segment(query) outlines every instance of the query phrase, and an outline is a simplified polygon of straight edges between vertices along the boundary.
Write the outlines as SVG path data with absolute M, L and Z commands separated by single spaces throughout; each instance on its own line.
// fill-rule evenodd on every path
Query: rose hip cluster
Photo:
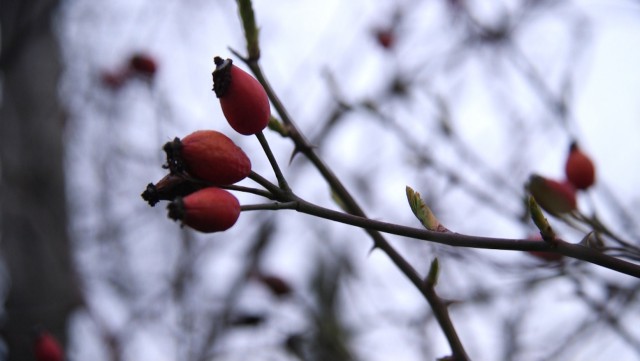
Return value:
M 577 190 L 588 190 L 595 182 L 595 167 L 593 161 L 578 147 L 576 142 L 572 142 L 565 162 L 565 175 L 566 179 L 562 181 L 553 180 L 536 174 L 531 175 L 528 185 L 528 189 L 531 194 L 539 205 L 550 214 L 559 217 L 577 210 Z M 560 254 L 554 253 L 530 251 L 530 254 L 546 261 L 561 261 L 564 257 Z M 534 239 L 543 240 L 539 233 L 531 238 Z
M 142 194 L 142 198 L 152 206 L 163 200 L 170 201 L 168 207 L 168 216 L 173 219 L 196 230 L 207 233 L 223 231 L 233 226 L 239 217 L 241 209 L 238 199 L 224 188 L 245 179 L 251 173 L 251 162 L 247 155 L 227 136 L 215 130 L 198 130 L 181 139 L 177 137 L 163 146 L 166 157 L 166 163 L 163 167 L 169 170 L 168 174 L 155 184 L 150 183 Z M 213 74 L 214 85 L 213 89 L 219 99 L 225 117 L 233 129 L 244 135 L 258 134 L 267 126 L 270 116 L 270 107 L 267 95 L 261 84 L 247 73 L 233 65 L 231 59 L 223 60 L 218 57 L 214 58 L 216 68 Z
M 588 190 L 595 182 L 595 167 L 591 159 L 578 147 L 576 142 L 572 142 L 565 162 L 565 173 L 566 179 L 563 181 L 558 181 L 540 176 L 535 174 L 531 176 L 528 185 L 529 191 L 540 206 L 552 215 L 559 215 L 571 212 L 577 209 L 576 190 Z
M 156 59 L 149 54 L 141 52 L 133 53 L 124 65 L 117 69 L 103 71 L 101 75 L 101 80 L 103 85 L 108 88 L 115 91 L 123 87 L 127 82 L 136 77 L 148 81 L 152 81 L 154 78 L 158 70 L 158 65 Z

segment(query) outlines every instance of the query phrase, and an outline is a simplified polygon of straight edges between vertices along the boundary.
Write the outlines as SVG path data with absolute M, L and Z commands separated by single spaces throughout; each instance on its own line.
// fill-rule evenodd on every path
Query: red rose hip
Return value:
M 181 139 L 176 138 L 171 142 L 166 143 L 163 148 L 167 155 L 167 163 L 165 167 L 170 169 L 175 174 L 185 171 L 193 177 L 207 181 L 217 185 L 228 185 L 233 184 L 247 177 L 251 170 L 251 163 L 244 151 L 235 144 L 230 138 L 219 132 L 211 130 L 199 130 Z
M 374 34 L 379 45 L 386 50 L 390 50 L 393 46 L 395 42 L 395 34 L 392 28 L 381 29 L 375 30 Z
M 565 173 L 568 181 L 577 189 L 584 190 L 592 186 L 595 181 L 595 167 L 592 161 L 577 145 L 574 141 L 570 146 L 569 152 L 565 166 Z
M 229 192 L 220 188 L 210 187 L 199 190 L 184 197 L 178 197 L 168 205 L 168 216 L 173 219 L 182 221 L 182 224 L 204 233 L 210 233 L 224 231 L 232 227 L 236 222 L 240 214 L 240 205 L 236 197 Z
M 541 208 L 553 215 L 558 215 L 571 212 L 577 208 L 577 202 L 575 190 L 571 184 L 560 182 L 534 174 L 529 178 L 528 189 L 529 191 Z
M 109 89 L 114 90 L 114 91 L 120 89 L 124 85 L 127 80 L 128 75 L 126 71 L 106 71 L 100 74 L 100 78 L 103 85 Z
M 213 59 L 217 67 L 212 74 L 213 80 L 213 89 L 220 102 L 223 113 L 232 128 L 239 133 L 245 135 L 250 135 L 255 134 L 263 130 L 268 124 L 270 117 L 270 106 L 268 97 L 266 92 L 262 86 L 257 80 L 247 73 L 233 64 L 231 59 L 224 60 L 218 56 Z

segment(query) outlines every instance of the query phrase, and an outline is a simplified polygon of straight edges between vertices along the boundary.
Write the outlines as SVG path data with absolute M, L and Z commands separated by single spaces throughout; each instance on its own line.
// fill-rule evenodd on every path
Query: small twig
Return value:
M 343 223 L 371 230 L 398 235 L 410 238 L 434 242 L 456 247 L 521 251 L 541 251 L 558 253 L 588 262 L 635 277 L 640 279 L 640 265 L 632 263 L 609 256 L 597 250 L 577 244 L 572 244 L 558 240 L 552 244 L 535 240 L 521 239 L 510 239 L 472 236 L 450 232 L 435 232 L 420 228 L 409 227 L 391 223 L 383 222 L 336 211 L 318 206 L 305 201 L 300 200 L 295 210 L 300 212 Z
M 261 204 L 257 204 L 243 205 L 241 207 L 241 211 L 245 211 L 268 210 L 276 210 L 291 209 L 295 209 L 297 205 L 297 202 L 294 201 L 290 202 L 277 202 Z
M 274 199 L 274 197 L 272 193 L 264 190 L 248 187 L 236 185 L 226 185 L 224 186 L 220 186 L 220 188 L 223 188 L 229 190 L 239 191 L 241 192 L 254 194 L 270 199 Z
M 595 214 L 591 218 L 578 211 L 571 214 L 578 220 L 592 227 L 596 231 L 608 236 L 617 243 L 624 247 L 626 247 L 628 252 L 636 255 L 640 255 L 640 248 L 632 243 L 623 239 L 611 231 L 607 226 L 603 224 Z
M 272 167 L 279 184 L 280 188 L 286 192 L 290 192 L 291 190 L 275 158 L 267 140 L 262 131 L 255 134 L 260 143 Z
M 257 183 L 262 186 L 269 192 L 274 198 L 271 199 L 277 199 L 275 198 L 281 199 L 284 195 L 283 190 L 268 180 L 257 173 L 251 171 L 248 177 Z
M 414 239 L 429 241 L 455 247 L 520 251 L 542 251 L 562 254 L 566 256 L 599 265 L 606 268 L 635 277 L 640 279 L 640 265 L 615 258 L 594 249 L 578 244 L 572 244 L 559 240 L 553 243 L 541 242 L 536 240 L 522 239 L 511 239 L 473 236 L 450 232 L 439 232 L 384 222 L 325 208 L 303 200 L 292 194 L 285 195 L 278 203 L 243 206 L 243 210 L 277 210 L 288 209 L 330 220 L 362 228 L 371 233 L 375 231 L 398 235 Z M 376 245 L 385 251 L 395 252 L 383 245 Z

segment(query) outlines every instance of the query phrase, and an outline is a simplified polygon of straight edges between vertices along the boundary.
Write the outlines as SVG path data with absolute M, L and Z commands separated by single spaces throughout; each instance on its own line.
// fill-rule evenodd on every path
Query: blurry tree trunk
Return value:
M 21 0 L 2 0 L 0 4 L 1 49 L 0 68 L 2 79 L 2 90 L 0 110 L 0 159 L 1 189 L 0 248 L 8 276 L 3 278 L 3 288 L 7 290 L 4 316 L 1 323 L 2 334 L 9 347 L 9 360 L 22 361 L 34 360 L 32 331 L 33 325 L 41 325 L 50 331 L 62 342 L 66 341 L 67 322 L 71 311 L 79 304 L 79 295 L 73 272 L 71 252 L 67 231 L 67 222 L 62 139 L 65 114 L 58 98 L 58 79 L 61 72 L 60 51 L 53 26 L 53 16 L 60 1 L 53 0 L 25 1 Z

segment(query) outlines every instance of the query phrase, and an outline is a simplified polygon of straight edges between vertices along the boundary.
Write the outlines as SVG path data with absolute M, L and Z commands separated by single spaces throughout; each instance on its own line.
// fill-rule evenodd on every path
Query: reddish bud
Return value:
M 393 46 L 395 42 L 395 35 L 393 30 L 391 29 L 379 29 L 375 31 L 375 36 L 378 44 L 382 47 L 387 50 L 390 50 Z
M 121 88 L 125 83 L 128 79 L 128 74 L 123 71 L 104 71 L 100 76 L 102 84 L 106 87 L 112 90 L 117 90 Z
M 230 138 L 219 132 L 211 130 L 201 130 L 188 135 L 181 140 L 177 137 L 171 142 L 166 143 L 163 148 L 167 155 L 167 163 L 164 167 L 170 169 L 173 174 L 179 174 L 186 171 L 193 177 L 207 181 L 217 185 L 226 185 L 233 184 L 247 177 L 251 170 L 251 163 L 244 151 L 235 144 Z
M 575 142 L 573 142 L 570 147 L 569 153 L 565 165 L 565 173 L 568 181 L 577 189 L 584 190 L 592 186 L 595 181 L 595 167 L 591 159 L 584 153 L 580 150 Z
M 224 60 L 218 56 L 213 59 L 217 67 L 212 74 L 214 84 L 213 89 L 217 97 L 219 98 L 223 113 L 232 128 L 239 133 L 245 135 L 250 135 L 255 134 L 261 131 L 268 125 L 270 117 L 270 106 L 267 94 L 262 86 L 257 80 L 247 73 L 233 64 L 231 59 Z
M 149 77 L 153 77 L 157 71 L 157 64 L 154 58 L 146 54 L 139 53 L 132 56 L 129 61 L 129 67 L 132 71 L 141 75 Z
M 227 191 L 219 188 L 209 187 L 197 191 L 184 197 L 178 197 L 168 205 L 168 216 L 173 219 L 182 221 L 183 224 L 201 232 L 210 233 L 224 231 L 232 227 L 236 222 L 239 217 L 241 209 L 237 198 Z
M 292 289 L 288 282 L 278 276 L 261 274 L 257 274 L 256 278 L 271 291 L 273 295 L 280 297 L 286 296 L 291 293 Z
M 528 185 L 529 191 L 541 208 L 553 215 L 558 215 L 570 212 L 577 208 L 577 203 L 575 190 L 571 184 L 559 182 L 539 176 L 534 174 L 530 177 Z
M 35 346 L 35 353 L 37 361 L 62 361 L 64 358 L 64 354 L 63 350 L 61 346 L 54 336 L 49 333 L 45 331 L 41 331 L 36 337 Z

